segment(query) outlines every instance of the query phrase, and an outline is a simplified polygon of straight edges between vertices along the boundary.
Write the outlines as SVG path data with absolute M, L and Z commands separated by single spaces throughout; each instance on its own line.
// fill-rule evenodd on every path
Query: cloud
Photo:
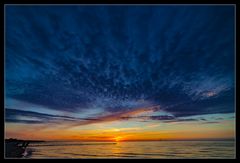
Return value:
M 5 121 L 7 122 L 24 123 L 33 124 L 52 123 L 70 122 L 79 121 L 89 120 L 93 120 L 94 119 L 88 118 L 78 118 L 67 116 L 57 115 L 45 114 L 31 111 L 27 111 L 21 110 L 5 108 Z
M 8 118 L 4 120 L 7 122 L 12 123 L 16 123 L 31 124 L 42 124 L 47 123 L 43 121 L 31 120 L 24 120 L 10 119 L 9 120 Z
M 202 121 L 202 119 L 194 118 L 180 118 L 173 116 L 165 115 L 162 115 L 158 116 L 140 116 L 136 118 L 140 119 L 144 119 L 148 121 L 149 120 L 160 121 L 164 123 L 180 122 L 191 122 L 198 121 Z
M 50 123 L 61 124 L 64 122 L 68 127 L 71 126 L 76 126 L 92 124 L 97 123 L 109 122 L 121 120 L 125 120 L 133 118 L 136 116 L 140 115 L 143 113 L 153 112 L 156 108 L 156 106 L 152 106 L 154 107 L 144 108 L 138 108 L 133 110 L 127 111 L 120 111 L 120 112 L 103 115 L 99 115 L 94 117 L 82 118 L 78 118 L 70 116 L 55 115 L 49 114 L 45 114 L 32 111 L 28 111 L 13 109 L 6 108 L 5 111 L 6 116 L 5 119 L 6 122 L 24 123 L 33 124 L 40 124 L 44 123 L 48 124 Z
M 209 123 L 218 123 L 225 118 L 218 117 L 214 118 L 214 121 L 201 117 L 195 117 L 193 116 L 185 117 L 170 115 L 152 115 L 155 113 L 159 113 L 161 106 L 151 106 L 153 107 L 138 108 L 111 113 L 105 113 L 105 115 L 100 114 L 93 117 L 83 118 L 78 118 L 71 116 L 67 116 L 48 114 L 39 113 L 39 112 L 19 110 L 6 108 L 5 111 L 6 115 L 5 120 L 6 122 L 15 123 L 38 124 L 51 124 L 60 125 L 64 123 L 64 126 L 68 128 L 98 123 L 112 122 L 117 121 L 128 121 L 132 120 L 141 122 L 158 121 L 165 123 L 192 122 L 197 122 L 205 124 Z
M 151 107 L 145 108 L 141 108 L 133 109 L 126 111 L 122 111 L 115 113 L 111 113 L 113 114 L 106 115 L 95 117 L 95 119 L 91 119 L 87 121 L 77 121 L 70 126 L 73 127 L 78 126 L 91 124 L 98 123 L 108 122 L 117 121 L 129 120 L 138 118 L 139 115 L 144 114 L 150 112 L 154 112 L 158 106 L 153 106 Z
M 120 118 L 119 112 L 131 112 L 138 108 L 159 105 L 176 117 L 181 117 L 195 115 L 221 113 L 234 113 L 234 6 L 228 6 L 44 6 L 13 6 L 6 6 L 6 59 L 5 69 L 6 97 L 46 107 L 55 110 L 77 113 L 83 110 L 99 107 L 117 116 L 99 118 L 106 121 Z M 41 115 L 44 119 L 49 120 L 46 115 Z M 82 123 L 91 123 L 87 121 Z
M 172 120 L 176 118 L 173 116 L 163 115 L 165 116 L 150 116 L 149 118 L 153 120 Z

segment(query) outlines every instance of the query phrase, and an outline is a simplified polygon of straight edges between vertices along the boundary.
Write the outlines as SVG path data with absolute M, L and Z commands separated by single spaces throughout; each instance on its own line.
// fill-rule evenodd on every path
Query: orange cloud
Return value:
M 109 122 L 120 120 L 125 120 L 131 118 L 133 118 L 135 116 L 140 115 L 144 113 L 153 112 L 157 110 L 155 109 L 159 109 L 160 106 L 158 104 L 157 106 L 153 106 L 145 108 L 139 108 L 133 109 L 129 111 L 125 111 L 112 114 L 98 117 L 92 119 L 90 118 L 87 120 L 79 122 L 75 122 L 70 126 L 72 127 L 84 125 L 92 124 L 96 123 Z

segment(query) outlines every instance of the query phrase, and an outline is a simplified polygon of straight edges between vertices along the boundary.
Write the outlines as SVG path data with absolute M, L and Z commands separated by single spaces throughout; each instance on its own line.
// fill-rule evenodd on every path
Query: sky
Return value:
M 235 86 L 235 60 L 234 6 L 228 5 L 148 5 L 144 6 L 130 5 L 6 5 L 5 10 L 5 136 L 22 139 L 108 141 L 139 140 L 218 139 L 232 139 L 235 135 L 235 102 L 234 98 Z

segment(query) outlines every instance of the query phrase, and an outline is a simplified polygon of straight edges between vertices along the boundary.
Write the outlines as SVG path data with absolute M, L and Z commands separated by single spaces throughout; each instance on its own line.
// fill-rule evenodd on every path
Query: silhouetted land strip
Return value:
M 23 157 L 26 153 L 26 149 L 29 144 L 30 143 L 34 143 L 45 142 L 41 140 L 23 140 L 15 139 L 9 138 L 11 139 L 5 139 L 5 157 L 8 158 L 19 158 Z

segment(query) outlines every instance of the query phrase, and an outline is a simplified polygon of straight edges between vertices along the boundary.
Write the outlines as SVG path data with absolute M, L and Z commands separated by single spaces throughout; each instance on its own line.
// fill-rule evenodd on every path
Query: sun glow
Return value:
M 123 137 L 119 136 L 118 136 L 113 139 L 117 142 L 124 140 L 123 139 Z

